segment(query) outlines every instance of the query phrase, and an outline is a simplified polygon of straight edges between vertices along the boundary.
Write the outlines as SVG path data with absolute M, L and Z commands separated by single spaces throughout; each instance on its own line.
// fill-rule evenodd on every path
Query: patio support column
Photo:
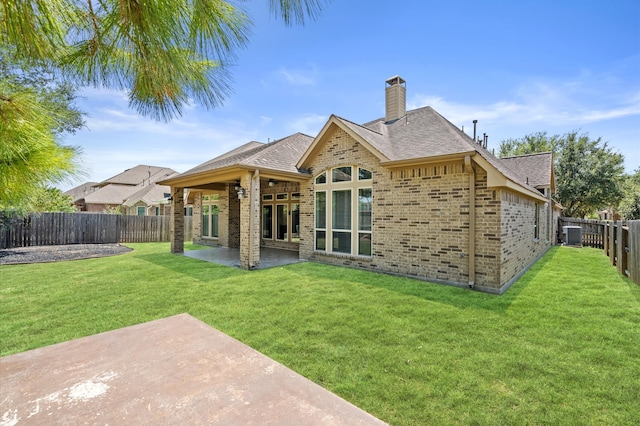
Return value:
M 244 269 L 254 269 L 259 265 L 260 259 L 260 188 L 259 173 L 256 169 L 255 173 L 248 172 L 242 176 L 240 182 L 241 186 L 244 190 L 244 194 L 240 201 L 240 267 Z
M 171 187 L 171 195 L 172 199 L 171 203 L 170 224 L 170 230 L 171 252 L 174 253 L 184 253 L 184 187 Z

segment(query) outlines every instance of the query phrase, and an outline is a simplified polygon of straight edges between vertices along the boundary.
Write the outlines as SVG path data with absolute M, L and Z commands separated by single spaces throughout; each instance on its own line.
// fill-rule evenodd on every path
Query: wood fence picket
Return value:
M 108 214 L 82 213 L 41 213 L 18 217 L 5 213 L 0 212 L 0 249 L 19 247 L 34 246 L 77 244 L 117 243 L 152 242 L 170 242 L 170 216 L 135 216 Z M 192 240 L 192 217 L 188 216 L 185 218 L 185 240 Z

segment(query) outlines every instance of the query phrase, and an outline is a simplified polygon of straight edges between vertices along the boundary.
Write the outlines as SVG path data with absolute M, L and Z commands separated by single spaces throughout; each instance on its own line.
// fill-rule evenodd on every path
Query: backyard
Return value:
M 368 272 L 313 263 L 304 263 L 256 271 L 246 271 L 171 254 L 168 243 L 126 244 L 135 250 L 112 257 L 41 264 L 0 266 L 0 356 L 10 354 L 186 312 L 267 355 L 392 425 L 452 424 L 603 424 L 640 425 L 640 287 L 617 273 L 600 249 L 554 247 L 503 296 Z M 188 243 L 186 249 L 202 248 Z

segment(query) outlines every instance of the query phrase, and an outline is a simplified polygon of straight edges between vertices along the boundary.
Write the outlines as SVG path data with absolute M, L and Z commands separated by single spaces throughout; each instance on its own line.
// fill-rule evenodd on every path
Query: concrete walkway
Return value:
M 100 424 L 159 425 L 383 425 L 381 421 L 269 358 L 187 314 L 171 317 L 0 358 L 0 425 Z
M 219 246 L 198 250 L 189 250 L 184 252 L 185 256 L 228 266 L 240 267 L 240 253 L 238 248 L 232 248 Z M 257 269 L 262 269 L 291 264 L 301 262 L 298 251 L 277 249 L 261 247 L 260 252 L 260 262 Z

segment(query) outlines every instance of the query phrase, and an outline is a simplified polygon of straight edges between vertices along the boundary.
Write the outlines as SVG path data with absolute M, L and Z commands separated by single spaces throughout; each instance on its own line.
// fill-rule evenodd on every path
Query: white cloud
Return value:
M 441 97 L 418 94 L 409 101 L 408 108 L 412 109 L 427 105 L 431 106 L 455 124 L 468 123 L 475 119 L 482 120 L 488 123 L 516 124 L 545 123 L 576 126 L 606 120 L 636 116 L 640 116 L 640 91 L 615 98 L 604 88 L 585 87 L 584 82 L 570 81 L 554 85 L 549 82 L 538 81 L 525 83 L 513 91 L 514 95 L 513 99 L 504 99 L 485 104 L 468 104 L 449 101 Z
M 276 73 L 278 77 L 286 82 L 290 85 L 295 86 L 315 86 L 318 81 L 318 73 L 314 66 L 310 70 L 291 69 L 287 69 L 283 67 L 279 69 Z

